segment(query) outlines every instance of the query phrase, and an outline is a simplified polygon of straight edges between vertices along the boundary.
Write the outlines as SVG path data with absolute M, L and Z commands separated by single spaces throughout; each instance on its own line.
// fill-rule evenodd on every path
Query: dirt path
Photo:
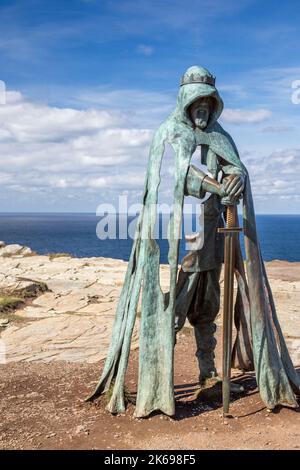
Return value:
M 230 408 L 233 418 L 224 420 L 221 416 L 221 404 L 218 398 L 207 400 L 196 399 L 196 382 L 198 373 L 194 352 L 195 348 L 193 335 L 186 331 L 179 336 L 175 354 L 176 364 L 175 378 L 176 390 L 176 415 L 174 419 L 158 414 L 148 419 L 138 420 L 133 418 L 133 406 L 129 405 L 126 415 L 114 416 L 105 411 L 105 399 L 101 398 L 96 404 L 87 404 L 82 401 L 93 388 L 99 375 L 100 365 L 62 362 L 42 363 L 12 363 L 0 366 L 1 421 L 0 428 L 0 448 L 5 449 L 192 449 L 295 449 L 300 448 L 300 411 L 283 408 L 272 413 L 268 413 L 260 399 L 252 375 L 242 378 L 247 393 L 235 398 Z M 127 386 L 130 391 L 136 391 L 136 379 L 138 351 L 134 351 L 131 357 L 127 380 Z M 220 353 L 218 349 L 217 356 L 219 363 Z

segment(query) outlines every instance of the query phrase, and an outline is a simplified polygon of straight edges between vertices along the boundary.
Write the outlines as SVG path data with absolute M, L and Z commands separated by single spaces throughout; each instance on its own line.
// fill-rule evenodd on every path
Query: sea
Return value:
M 129 258 L 133 242 L 131 238 L 126 238 L 123 233 L 122 237 L 117 237 L 121 219 L 124 233 L 124 216 L 116 216 L 116 238 L 99 239 L 97 235 L 97 226 L 99 234 L 99 223 L 102 219 L 94 214 L 84 213 L 0 213 L 0 240 L 8 244 L 19 244 L 28 246 L 38 254 L 59 253 L 68 253 L 76 257 L 106 257 L 120 259 L 127 261 Z M 265 261 L 276 260 L 284 260 L 293 262 L 300 261 L 300 215 L 257 215 L 257 228 L 261 246 L 262 255 Z M 157 239 L 160 246 L 162 264 L 167 262 L 168 242 L 164 239 Z M 180 259 L 184 256 L 186 247 L 183 239 L 180 244 Z M 135 220 L 132 216 L 125 222 L 129 224 Z

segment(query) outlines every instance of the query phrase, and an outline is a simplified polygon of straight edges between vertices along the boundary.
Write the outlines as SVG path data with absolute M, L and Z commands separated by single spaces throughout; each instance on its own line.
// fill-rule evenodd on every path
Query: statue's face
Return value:
M 189 111 L 190 117 L 195 126 L 201 129 L 205 129 L 207 126 L 210 114 L 210 99 L 201 98 L 196 101 L 190 106 Z

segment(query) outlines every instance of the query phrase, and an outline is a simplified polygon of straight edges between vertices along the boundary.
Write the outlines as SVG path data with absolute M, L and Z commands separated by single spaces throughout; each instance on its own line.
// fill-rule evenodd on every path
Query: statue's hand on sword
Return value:
M 225 194 L 231 198 L 238 198 L 241 196 L 245 186 L 245 179 L 243 175 L 241 174 L 231 174 L 223 178 L 222 184 L 224 188 Z

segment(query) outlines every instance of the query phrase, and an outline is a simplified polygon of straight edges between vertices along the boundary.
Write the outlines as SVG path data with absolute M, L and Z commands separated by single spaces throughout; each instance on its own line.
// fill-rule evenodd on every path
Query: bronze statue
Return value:
M 255 370 L 257 382 L 262 400 L 270 410 L 278 405 L 298 406 L 296 396 L 300 390 L 300 382 L 289 355 L 279 324 L 257 237 L 254 210 L 248 172 L 240 159 L 234 142 L 217 121 L 223 110 L 223 103 L 215 86 L 215 77 L 203 67 L 193 66 L 188 69 L 182 78 L 175 109 L 155 133 L 150 151 L 143 198 L 143 208 L 139 217 L 137 232 L 117 310 L 108 356 L 98 385 L 89 399 L 93 399 L 111 388 L 111 393 L 107 409 L 113 413 L 125 411 L 124 382 L 130 348 L 131 336 L 135 322 L 138 302 L 141 294 L 141 314 L 139 356 L 139 376 L 135 416 L 140 417 L 146 416 L 156 409 L 170 415 L 175 413 L 174 385 L 173 380 L 175 334 L 183 326 L 186 316 L 194 327 L 200 372 L 200 385 L 211 379 L 219 380 L 214 361 L 215 327 L 214 321 L 220 306 L 220 293 L 219 278 L 224 256 L 224 224 L 226 220 L 225 236 L 231 249 L 227 248 L 227 303 L 225 307 L 227 329 L 225 337 L 225 359 L 223 371 L 226 375 L 223 390 L 227 404 L 229 396 L 229 358 L 234 367 L 247 371 Z M 168 294 L 163 294 L 159 277 L 159 247 L 154 237 L 156 213 L 150 208 L 157 203 L 160 180 L 160 170 L 166 142 L 174 148 L 175 182 L 173 195 L 174 209 L 169 226 L 169 243 L 168 258 L 170 269 L 170 289 Z M 185 256 L 178 276 L 178 258 L 183 202 L 185 196 L 190 195 L 203 198 L 207 191 L 212 195 L 204 202 L 204 245 L 200 250 L 192 251 Z M 243 224 L 246 259 L 245 269 L 236 228 L 237 219 L 235 206 L 241 197 L 243 202 Z M 238 287 L 234 308 L 234 319 L 238 335 L 231 351 L 230 325 L 233 306 L 232 290 L 233 272 L 236 278 Z M 201 148 L 201 161 L 210 173 L 210 177 L 190 163 L 196 147 Z

